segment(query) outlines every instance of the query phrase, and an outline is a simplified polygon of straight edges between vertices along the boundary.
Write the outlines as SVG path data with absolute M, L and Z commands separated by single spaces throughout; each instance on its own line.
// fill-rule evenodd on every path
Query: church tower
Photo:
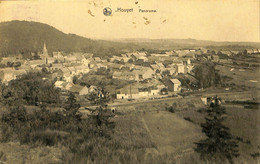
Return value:
M 45 42 L 44 41 L 43 54 L 48 54 L 48 53 Z
M 45 42 L 44 43 L 42 56 L 42 60 L 43 60 L 45 64 L 48 64 L 48 53 Z

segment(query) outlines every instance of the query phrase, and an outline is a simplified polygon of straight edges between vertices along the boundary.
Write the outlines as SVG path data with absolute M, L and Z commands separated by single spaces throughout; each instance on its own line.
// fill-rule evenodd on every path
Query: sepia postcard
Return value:
M 0 164 L 7 164 L 147 164 L 256 164 L 260 163 L 260 31 L 260 0 L 255 0 L 0 0 Z

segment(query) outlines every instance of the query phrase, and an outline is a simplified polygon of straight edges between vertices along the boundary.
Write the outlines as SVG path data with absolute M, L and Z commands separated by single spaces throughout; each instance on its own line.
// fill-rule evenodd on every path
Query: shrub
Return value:
M 60 90 L 54 87 L 54 85 L 51 81 L 47 80 L 44 80 L 44 79 L 46 75 L 42 73 L 33 73 L 31 72 L 29 73 L 21 76 L 14 80 L 10 81 L 11 82 L 7 86 L 3 86 L 2 89 L 2 96 L 4 104 L 11 105 L 18 101 L 20 105 L 21 104 L 35 105 L 41 103 L 45 103 L 49 104 L 53 103 L 57 103 L 57 104 L 61 102 L 60 97 Z
M 191 117 L 184 117 L 184 119 L 190 122 L 194 122 L 189 118 Z
M 260 157 L 260 153 L 258 152 L 256 153 L 251 154 L 251 156 L 255 159 L 258 157 Z
M 168 106 L 170 107 L 166 107 L 166 110 L 172 113 L 175 113 L 175 108 L 174 110 L 173 106 Z

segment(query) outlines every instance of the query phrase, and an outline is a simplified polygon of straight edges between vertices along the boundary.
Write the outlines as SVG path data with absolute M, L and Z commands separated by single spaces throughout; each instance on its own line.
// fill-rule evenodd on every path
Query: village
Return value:
M 189 79 L 190 84 L 196 89 L 198 90 L 202 88 L 196 88 L 196 80 L 194 77 L 193 68 L 201 62 L 204 61 L 210 61 L 222 64 L 232 63 L 230 56 L 239 54 L 244 52 L 234 51 L 219 51 L 217 52 L 204 49 L 195 49 L 168 51 L 156 54 L 144 52 L 141 51 L 121 54 L 121 56 L 103 57 L 105 58 L 95 57 L 90 53 L 75 53 L 53 52 L 51 56 L 48 51 L 45 43 L 44 43 L 42 52 L 31 53 L 33 59 L 23 59 L 21 54 L 16 57 L 3 57 L 1 63 L 0 76 L 2 83 L 6 84 L 24 74 L 35 71 L 48 72 L 54 82 L 55 87 L 60 88 L 63 94 L 71 92 L 82 98 L 90 93 L 94 91 L 97 86 L 94 84 L 76 83 L 81 79 L 89 74 L 94 75 L 99 75 L 100 73 L 110 78 L 111 80 L 124 81 L 123 86 L 114 86 L 110 85 L 106 89 L 112 94 L 114 99 L 120 99 L 131 100 L 144 98 L 147 99 L 160 98 L 170 96 L 177 96 L 177 94 L 188 90 L 177 77 L 184 76 Z M 260 52 L 257 48 L 252 50 L 246 50 L 248 54 L 256 54 Z M 219 56 L 225 56 L 222 58 Z

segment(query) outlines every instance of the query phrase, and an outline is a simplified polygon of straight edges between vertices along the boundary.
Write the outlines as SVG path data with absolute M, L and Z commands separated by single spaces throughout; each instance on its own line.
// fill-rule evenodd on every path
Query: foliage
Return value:
M 60 97 L 59 90 L 55 88 L 53 83 L 45 78 L 45 74 L 39 72 L 35 73 L 31 72 L 29 73 L 24 75 L 16 79 L 11 81 L 6 87 L 6 85 L 2 87 L 2 94 L 1 96 L 4 103 L 10 105 L 14 103 L 16 101 L 20 101 L 18 102 L 30 105 L 36 105 L 40 103 L 49 103 L 47 104 L 55 103 L 59 103 L 60 101 Z
M 175 113 L 175 108 L 172 106 L 168 106 L 170 107 L 166 107 L 166 110 L 172 113 Z
M 97 88 L 95 88 L 95 91 L 91 92 L 88 97 L 88 100 L 92 102 L 90 103 L 97 105 L 101 107 L 106 107 L 108 102 L 110 101 L 110 95 L 108 91 L 106 91 L 103 85 L 99 85 L 101 86 L 97 86 Z
M 74 94 L 72 93 L 70 93 L 65 105 L 65 113 L 68 118 L 69 119 L 73 119 L 80 120 L 82 115 L 78 112 L 78 111 L 80 107 L 80 103 L 79 105 L 76 101 L 76 98 Z
M 114 127 L 113 122 L 107 121 L 103 124 L 98 124 L 98 120 L 95 116 L 82 119 L 82 115 L 78 114 L 79 105 L 76 101 L 75 96 L 71 94 L 64 105 L 65 110 L 53 112 L 54 111 L 47 110 L 45 106 L 41 106 L 41 109 L 37 109 L 33 112 L 28 113 L 23 106 L 19 105 L 9 107 L 9 112 L 2 114 L 1 135 L 1 142 L 18 141 L 22 144 L 39 145 L 49 145 L 47 146 L 61 145 L 67 148 L 63 158 L 64 162 L 72 161 L 77 162 L 87 159 L 93 162 L 102 160 L 100 153 L 104 151 L 108 151 L 113 152 L 112 142 L 110 142 Z
M 116 79 L 112 79 L 110 73 L 109 73 L 105 75 L 98 75 L 89 73 L 84 75 L 83 76 L 78 82 L 81 85 L 92 86 L 90 85 L 99 86 L 101 83 L 103 87 L 112 86 L 114 86 L 116 88 L 121 88 L 126 85 L 130 83 L 131 81 Z
M 215 161 L 216 163 L 223 162 L 227 160 L 231 163 L 233 163 L 233 158 L 239 156 L 238 149 L 238 144 L 236 140 L 231 136 L 229 128 L 223 125 L 223 121 L 225 120 L 225 115 L 226 113 L 225 108 L 220 105 L 220 100 L 216 97 L 209 107 L 206 111 L 207 112 L 207 116 L 205 117 L 206 121 L 206 123 L 202 123 L 201 125 L 202 129 L 202 132 L 208 137 L 204 140 L 202 140 L 195 144 L 198 146 L 194 149 L 199 153 L 200 153 L 201 158 L 206 161 Z
M 195 67 L 194 71 L 195 75 L 195 77 L 199 82 L 199 87 L 203 88 L 207 88 L 213 86 L 214 86 L 221 83 L 221 79 L 219 74 L 218 73 L 215 69 L 214 65 L 211 63 L 207 62 Z

